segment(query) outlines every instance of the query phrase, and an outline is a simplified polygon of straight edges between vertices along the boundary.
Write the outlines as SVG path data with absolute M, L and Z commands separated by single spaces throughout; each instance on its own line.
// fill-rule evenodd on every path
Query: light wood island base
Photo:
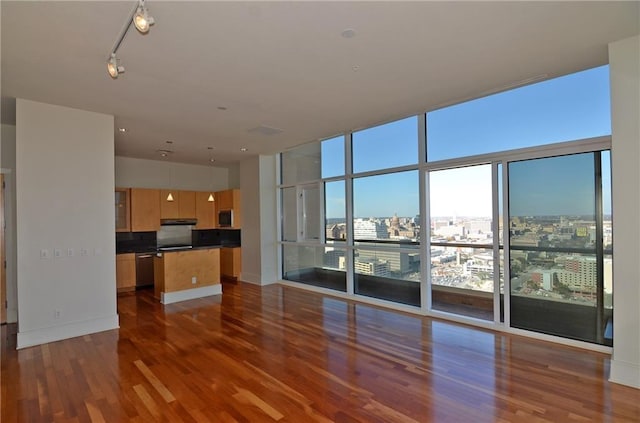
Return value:
M 222 294 L 222 286 L 220 282 L 220 248 L 208 248 L 180 251 L 164 252 L 154 258 L 155 297 L 165 304 L 213 295 Z

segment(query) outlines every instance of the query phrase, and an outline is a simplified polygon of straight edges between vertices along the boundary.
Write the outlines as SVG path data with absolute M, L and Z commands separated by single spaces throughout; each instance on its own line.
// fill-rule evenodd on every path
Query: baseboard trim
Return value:
M 166 305 L 182 301 L 190 300 L 209 296 L 222 294 L 222 285 L 219 284 L 202 287 L 179 291 L 165 293 L 161 293 L 161 303 Z
M 57 326 L 43 328 L 17 333 L 17 349 L 20 349 L 43 344 L 105 331 L 119 328 L 119 318 L 117 314 L 112 316 L 64 324 Z
M 635 388 L 640 388 L 640 366 L 636 363 L 631 363 L 618 360 L 612 359 L 610 363 L 610 374 L 609 381 L 611 382 L 628 386 Z

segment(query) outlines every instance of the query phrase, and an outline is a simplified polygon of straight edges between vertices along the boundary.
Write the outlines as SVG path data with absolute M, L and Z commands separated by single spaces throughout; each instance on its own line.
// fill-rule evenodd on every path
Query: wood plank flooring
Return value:
M 224 295 L 163 306 L 152 299 L 152 291 L 138 291 L 118 298 L 121 329 L 15 351 L 15 327 L 2 326 L 1 392 L 2 422 L 406 422 L 640 422 L 640 391 L 607 382 L 609 356 L 383 309 L 277 285 L 262 287 L 239 283 L 224 285 Z

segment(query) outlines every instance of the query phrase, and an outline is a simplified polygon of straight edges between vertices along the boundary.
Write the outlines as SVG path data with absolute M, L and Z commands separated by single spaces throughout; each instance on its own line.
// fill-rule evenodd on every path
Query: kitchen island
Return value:
M 222 286 L 220 282 L 220 247 L 214 246 L 161 252 L 154 257 L 155 295 L 163 305 L 208 296 L 222 294 Z

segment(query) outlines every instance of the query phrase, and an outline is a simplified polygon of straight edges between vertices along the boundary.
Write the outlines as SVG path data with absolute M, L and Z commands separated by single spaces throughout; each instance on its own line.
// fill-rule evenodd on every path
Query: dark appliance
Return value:
M 233 225 L 233 210 L 220 210 L 218 213 L 218 226 L 221 227 L 232 227 Z
M 155 255 L 154 253 L 136 253 L 136 288 L 150 286 L 154 286 L 154 268 L 153 259 Z

